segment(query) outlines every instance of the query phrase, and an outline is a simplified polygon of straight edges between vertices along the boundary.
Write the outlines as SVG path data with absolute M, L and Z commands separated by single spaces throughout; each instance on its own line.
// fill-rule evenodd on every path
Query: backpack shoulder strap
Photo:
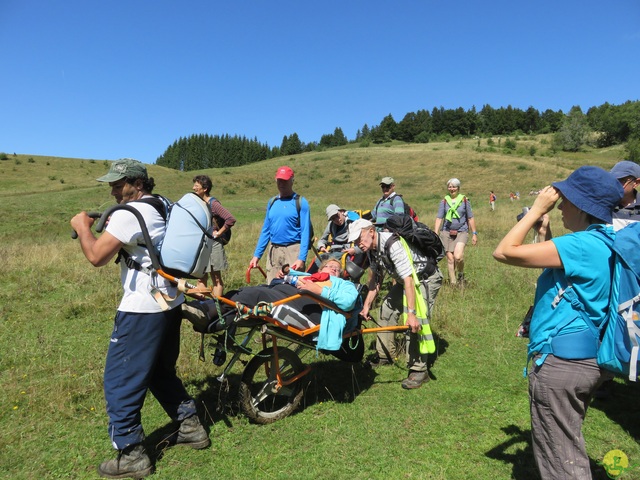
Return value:
M 385 243 L 383 250 L 385 255 L 388 257 L 389 255 L 390 249 L 393 244 L 397 241 L 399 240 L 399 236 L 396 232 L 389 237 Z
M 382 198 L 379 198 L 374 207 L 371 211 L 373 215 L 373 216 L 377 217 L 377 211 L 380 204 L 382 200 Z
M 393 232 L 391 236 L 387 239 L 383 248 L 383 254 L 390 263 L 391 263 L 390 250 L 393 245 L 394 244 L 399 241 L 400 241 L 401 237 L 397 232 Z
M 161 217 L 166 221 L 167 219 L 167 214 L 165 204 L 158 196 L 155 195 L 151 197 L 144 197 L 140 199 L 129 202 L 130 203 L 136 202 L 145 203 L 150 205 L 155 208 Z
M 114 263 L 119 264 L 122 260 L 128 268 L 137 270 L 147 274 L 151 273 L 151 269 L 144 267 L 139 263 L 134 260 L 124 248 L 120 248 L 117 255 Z M 155 209 L 165 222 L 167 221 L 167 212 L 165 203 L 158 195 L 154 195 L 151 197 L 145 197 L 128 203 L 134 203 L 136 202 L 149 204 Z M 138 244 L 148 250 L 148 246 L 144 243 Z
M 296 206 L 298 217 L 300 217 L 301 205 L 301 198 L 302 198 L 299 194 L 295 193 L 294 192 L 294 197 L 296 201 Z
M 268 201 L 267 208 L 267 213 L 276 201 L 279 199 L 279 196 L 274 196 Z

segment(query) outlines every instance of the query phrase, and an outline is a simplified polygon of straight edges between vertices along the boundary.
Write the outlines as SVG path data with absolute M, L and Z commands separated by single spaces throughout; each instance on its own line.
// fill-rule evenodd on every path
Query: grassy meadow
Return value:
M 239 219 L 227 251 L 231 269 L 224 274 L 226 289 L 241 286 L 260 229 L 267 199 L 276 193 L 274 174 L 278 165 L 289 164 L 296 173 L 294 189 L 309 199 L 316 235 L 326 226 L 325 206 L 333 202 L 347 209 L 372 208 L 380 195 L 379 178 L 393 175 L 398 190 L 415 209 L 423 222 L 432 226 L 449 177 L 458 177 L 473 206 L 479 235 L 478 245 L 466 249 L 467 288 L 460 290 L 444 285 L 437 299 L 432 326 L 438 341 L 438 354 L 433 356 L 432 380 L 420 389 L 406 392 L 399 386 L 407 371 L 399 365 L 373 370 L 309 352 L 303 360 L 315 366 L 305 380 L 304 408 L 286 419 L 264 426 L 251 424 L 239 412 L 236 400 L 240 369 L 224 385 L 215 380 L 222 368 L 198 360 L 199 336 L 184 322 L 179 373 L 198 405 L 213 442 L 210 450 L 160 449 L 162 439 L 173 430 L 165 413 L 151 395 L 142 410 L 147 444 L 156 459 L 157 479 L 383 479 L 537 479 L 531 453 L 527 382 L 521 375 L 526 359 L 526 342 L 513 334 L 532 300 L 538 271 L 510 267 L 495 263 L 490 254 L 523 207 L 531 204 L 530 192 L 565 177 L 581 164 L 599 165 L 608 169 L 625 154 L 621 148 L 553 155 L 546 137 L 520 137 L 513 152 L 505 153 L 496 137 L 489 146 L 486 139 L 412 145 L 352 146 L 271 160 L 248 166 L 182 173 L 152 165 L 148 169 L 157 182 L 156 192 L 176 199 L 191 188 L 194 173 L 207 173 L 214 181 L 214 194 Z M 84 160 L 13 154 L 0 163 L 0 248 L 4 279 L 0 301 L 0 479 L 97 479 L 96 465 L 114 455 L 108 437 L 102 382 L 104 360 L 120 291 L 116 265 L 95 269 L 85 260 L 77 243 L 70 238 L 69 219 L 79 210 L 100 211 L 113 203 L 108 186 L 95 182 L 110 166 L 105 160 Z M 633 466 L 621 478 L 640 479 L 640 388 L 617 378 L 612 398 L 592 402 L 583 430 L 596 479 L 608 478 L 599 463 L 611 449 L 623 450 Z M 551 213 L 553 234 L 564 234 L 558 210 Z M 495 213 L 490 211 L 488 199 L 490 189 L 498 195 Z M 520 191 L 520 201 L 509 201 L 510 192 Z

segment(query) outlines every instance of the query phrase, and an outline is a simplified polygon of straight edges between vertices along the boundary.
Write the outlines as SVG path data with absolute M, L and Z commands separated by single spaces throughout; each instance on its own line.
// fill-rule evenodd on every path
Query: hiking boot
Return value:
M 98 472 L 101 477 L 113 479 L 130 478 L 138 479 L 143 478 L 151 474 L 153 469 L 151 461 L 142 444 L 131 445 L 122 450 L 119 450 L 117 458 L 103 462 L 98 468 Z
M 185 419 L 181 422 L 175 443 L 177 445 L 181 445 L 188 446 L 194 449 L 203 449 L 208 447 L 211 443 L 208 435 L 205 429 L 200 422 L 197 415 L 194 415 Z
M 380 358 L 380 357 L 376 355 L 376 356 L 366 361 L 365 365 L 371 368 L 376 368 L 384 366 L 393 365 L 393 361 L 385 357 L 386 358 Z
M 199 332 L 207 333 L 210 322 L 207 310 L 200 302 L 196 301 L 194 302 L 184 303 L 181 305 L 182 313 L 182 317 L 192 323 L 195 330 Z
M 411 371 L 406 379 L 402 381 L 402 388 L 407 389 L 415 389 L 420 388 L 422 384 L 429 381 L 429 376 L 428 372 L 419 372 Z

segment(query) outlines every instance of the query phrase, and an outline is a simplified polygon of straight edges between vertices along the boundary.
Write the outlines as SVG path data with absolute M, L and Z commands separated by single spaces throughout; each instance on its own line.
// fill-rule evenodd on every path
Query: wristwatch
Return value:
M 414 315 L 416 314 L 416 310 L 414 309 L 412 309 L 408 308 L 407 311 L 410 314 L 414 314 Z

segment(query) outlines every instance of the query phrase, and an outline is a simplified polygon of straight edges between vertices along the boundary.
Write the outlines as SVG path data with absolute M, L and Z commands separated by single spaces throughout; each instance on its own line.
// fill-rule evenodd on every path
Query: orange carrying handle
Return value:
M 252 267 L 250 266 L 249 266 L 246 271 L 245 278 L 246 283 L 249 284 L 251 283 L 251 273 Z M 262 273 L 262 274 L 265 279 L 267 276 L 263 269 L 258 265 L 258 266 L 252 268 L 256 268 Z

